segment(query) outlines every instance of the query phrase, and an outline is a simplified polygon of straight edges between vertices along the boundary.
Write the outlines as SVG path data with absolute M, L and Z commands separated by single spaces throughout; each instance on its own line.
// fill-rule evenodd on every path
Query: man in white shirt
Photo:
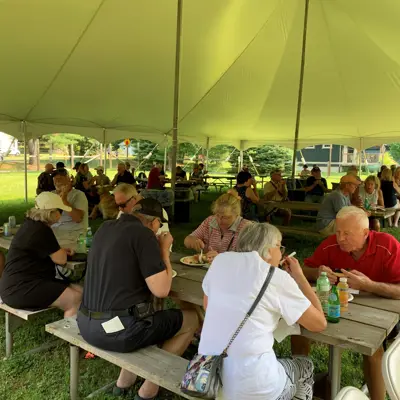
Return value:
M 88 226 L 88 202 L 84 193 L 73 188 L 67 172 L 59 171 L 54 178 L 55 191 L 61 198 L 64 204 L 72 208 L 71 212 L 63 211 L 59 222 L 53 225 L 52 228 L 57 239 L 61 247 L 75 247 L 80 234 L 84 234 L 85 236 Z

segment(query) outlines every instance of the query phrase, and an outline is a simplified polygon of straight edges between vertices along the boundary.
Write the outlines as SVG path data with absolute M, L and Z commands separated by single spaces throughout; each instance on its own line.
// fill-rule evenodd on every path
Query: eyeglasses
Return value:
M 122 208 L 126 208 L 126 207 L 130 201 L 135 197 L 133 196 L 130 198 L 124 203 L 117 204 L 118 207 L 124 209 Z
M 285 254 L 286 248 L 285 246 L 280 246 L 280 249 L 282 256 Z

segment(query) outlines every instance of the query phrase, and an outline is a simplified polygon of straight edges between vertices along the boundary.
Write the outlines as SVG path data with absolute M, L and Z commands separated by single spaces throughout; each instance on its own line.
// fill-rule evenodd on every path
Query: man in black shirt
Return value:
M 55 190 L 55 187 L 53 182 L 53 178 L 54 166 L 49 163 L 45 165 L 45 171 L 40 174 L 38 178 L 38 185 L 36 190 L 36 194 L 38 195 L 43 192 L 51 192 Z
M 307 178 L 305 190 L 306 194 L 305 201 L 312 203 L 323 203 L 325 193 L 328 191 L 327 187 L 327 183 L 326 179 L 321 177 L 321 171 L 319 167 L 314 166 L 311 172 L 311 177 Z
M 125 163 L 119 163 L 117 167 L 117 173 L 114 177 L 113 181 L 111 183 L 112 186 L 116 186 L 120 183 L 136 184 L 136 181 L 133 176 L 130 172 L 126 170 L 126 166 Z
M 152 296 L 163 298 L 169 295 L 172 279 L 172 270 L 170 260 L 170 247 L 173 241 L 172 236 L 168 233 L 161 234 L 157 240 L 156 233 L 164 221 L 161 204 L 153 199 L 142 199 L 134 206 L 131 214 L 122 214 L 118 220 L 104 222 L 95 235 L 89 256 L 82 304 L 78 317 L 78 324 L 83 338 L 93 345 L 106 350 L 122 352 L 130 352 L 151 345 L 163 343 L 162 349 L 181 356 L 190 343 L 198 326 L 198 318 L 195 310 L 186 310 L 172 309 L 154 312 L 152 308 Z M 134 384 L 136 376 L 122 369 L 113 394 L 124 394 Z M 158 393 L 158 386 L 147 380 L 140 389 L 136 398 L 152 399 Z

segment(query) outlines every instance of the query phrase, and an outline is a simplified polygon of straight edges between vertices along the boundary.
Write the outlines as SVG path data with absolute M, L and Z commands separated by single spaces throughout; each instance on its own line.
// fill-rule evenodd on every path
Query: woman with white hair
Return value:
M 222 374 L 223 390 L 219 398 L 233 400 L 259 399 L 265 400 L 312 399 L 313 371 L 313 364 L 308 358 L 300 357 L 292 359 L 277 359 L 273 350 L 273 333 L 282 317 L 289 326 L 298 323 L 310 331 L 318 332 L 326 329 L 326 320 L 319 301 L 305 277 L 297 260 L 293 258 L 285 258 L 284 263 L 286 272 L 278 268 L 282 258 L 281 234 L 277 228 L 268 224 L 253 223 L 247 226 L 240 232 L 235 251 L 218 255 L 214 260 L 203 282 L 204 298 L 204 305 L 206 312 L 198 353 L 206 355 L 217 355 L 221 354 L 258 295 L 263 284 L 271 268 L 276 268 L 269 285 L 253 313 L 244 325 L 229 349 L 223 365 Z
M 67 255 L 73 253 L 68 249 L 61 249 L 53 232 L 51 225 L 59 221 L 62 211 L 71 212 L 71 207 L 65 205 L 59 196 L 50 192 L 43 192 L 37 196 L 35 207 L 27 211 L 25 220 L 13 239 L 8 253 L 5 268 L 0 281 L 0 295 L 4 303 L 14 308 L 33 310 L 46 308 L 51 306 L 63 309 L 65 318 L 76 315 L 82 296 L 82 288 L 77 285 L 71 285 L 55 278 L 55 264 L 64 265 L 67 261 Z

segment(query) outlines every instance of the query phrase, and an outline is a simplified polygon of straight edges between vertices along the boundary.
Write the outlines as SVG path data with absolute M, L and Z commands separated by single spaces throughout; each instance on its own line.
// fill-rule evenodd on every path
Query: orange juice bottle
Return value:
M 337 288 L 339 295 L 340 303 L 341 313 L 349 311 L 348 310 L 349 289 L 349 287 L 347 283 L 347 278 L 342 277 L 340 280 L 339 285 L 338 283 Z

